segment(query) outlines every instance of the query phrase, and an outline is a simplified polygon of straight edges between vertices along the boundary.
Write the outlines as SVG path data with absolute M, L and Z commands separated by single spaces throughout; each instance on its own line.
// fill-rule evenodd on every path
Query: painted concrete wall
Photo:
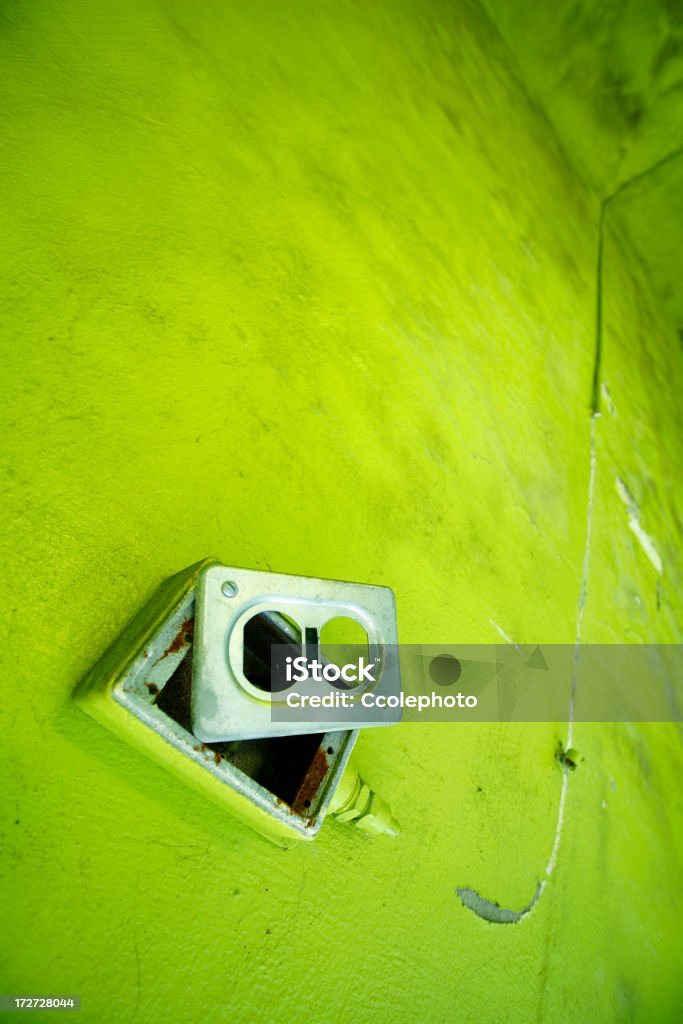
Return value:
M 683 12 L 677 0 L 612 0 L 598 4 L 587 0 L 559 0 L 554 4 L 521 4 L 511 0 L 484 0 L 484 5 L 509 48 L 520 75 L 552 121 L 578 165 L 605 194 L 666 156 L 674 147 L 683 145 L 681 134 L 681 96 L 683 89 Z
M 495 29 L 476 5 L 429 2 L 183 3 L 124 0 L 108 10 L 90 3 L 6 3 L 2 14 L 3 136 L 4 403 L 5 596 L 3 790 L 4 990 L 81 993 L 83 1021 L 585 1021 L 680 1020 L 681 751 L 676 726 L 576 725 L 573 740 L 584 760 L 569 779 L 554 759 L 567 725 L 401 726 L 361 737 L 357 765 L 392 805 L 405 830 L 399 840 L 374 840 L 329 821 L 314 844 L 279 852 L 87 719 L 69 700 L 76 681 L 163 577 L 211 552 L 236 565 L 389 584 L 397 594 L 401 638 L 410 642 L 571 642 L 581 640 L 680 642 L 681 348 L 617 227 L 607 231 L 603 287 L 602 416 L 590 419 L 595 359 L 596 256 L 600 197 L 577 176 L 545 117 L 527 98 Z M 541 880 L 547 884 L 532 913 L 517 925 L 488 924 L 460 902 L 454 890 L 466 886 L 509 909 L 526 907 Z M 633 533 L 617 477 L 626 483 L 662 568 Z

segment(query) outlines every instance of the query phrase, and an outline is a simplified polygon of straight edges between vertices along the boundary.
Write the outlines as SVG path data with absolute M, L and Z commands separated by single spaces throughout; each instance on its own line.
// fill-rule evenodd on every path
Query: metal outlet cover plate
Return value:
M 272 706 L 275 701 L 285 702 L 283 696 L 257 689 L 243 672 L 244 628 L 256 615 L 266 615 L 284 624 L 293 621 L 300 627 L 302 638 L 314 630 L 317 637 L 329 620 L 339 617 L 349 618 L 361 625 L 367 634 L 369 660 L 386 645 L 396 645 L 398 641 L 394 592 L 386 587 L 282 574 L 215 565 L 204 571 L 199 578 L 196 597 L 196 623 L 193 663 L 192 732 L 204 742 L 218 742 L 259 737 L 348 730 L 350 722 L 333 718 L 308 722 L 273 719 Z M 400 708 L 383 715 L 382 720 L 354 718 L 352 729 L 391 724 L 400 720 Z

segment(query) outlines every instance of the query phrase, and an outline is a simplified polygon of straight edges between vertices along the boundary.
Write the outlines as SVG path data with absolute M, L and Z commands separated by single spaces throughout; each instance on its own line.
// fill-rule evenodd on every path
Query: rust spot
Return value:
M 222 754 L 216 751 L 213 756 L 214 761 L 215 765 L 219 765 L 222 759 Z
M 162 689 L 156 700 L 157 706 L 166 714 L 188 732 L 191 732 L 191 702 L 192 660 L 188 653 L 182 660 Z
M 310 817 L 310 807 L 314 797 L 320 788 L 328 771 L 329 767 L 325 750 L 320 747 L 316 752 L 312 762 L 300 786 L 292 805 L 292 811 L 304 817 Z
M 183 622 L 177 635 L 165 651 L 159 660 L 161 660 L 171 654 L 179 652 L 183 647 L 187 646 L 192 642 L 194 631 L 194 617 L 190 616 Z
M 154 683 L 148 682 L 145 684 L 149 692 L 153 696 L 157 696 L 160 691 L 158 686 Z

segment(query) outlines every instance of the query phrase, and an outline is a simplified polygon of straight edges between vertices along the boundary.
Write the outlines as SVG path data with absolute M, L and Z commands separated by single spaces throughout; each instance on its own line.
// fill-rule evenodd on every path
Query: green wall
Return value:
M 553 123 L 577 164 L 604 193 L 608 192 L 667 155 L 673 147 L 683 145 L 681 101 L 683 89 L 683 9 L 677 0 L 557 0 L 551 4 L 521 3 L 517 0 L 483 0 L 483 4 L 509 47 L 517 71 Z
M 229 564 L 385 584 L 395 589 L 404 642 L 535 643 L 681 641 L 681 345 L 617 217 L 607 225 L 603 274 L 602 416 L 590 419 L 596 347 L 596 259 L 602 192 L 585 182 L 544 113 L 528 98 L 507 47 L 480 6 L 431 0 L 236 2 L 39 2 L 3 4 L 3 364 L 4 607 L 10 627 L 3 645 L 3 991 L 82 995 L 82 1022 L 236 1022 L 673 1021 L 681 1018 L 681 745 L 675 725 L 580 725 L 572 738 L 584 760 L 569 778 L 554 759 L 567 725 L 404 725 L 361 735 L 356 763 L 400 818 L 401 838 L 373 840 L 330 820 L 313 844 L 281 852 L 90 721 L 69 700 L 76 682 L 163 577 L 213 552 Z M 541 880 L 547 882 L 533 911 L 516 925 L 489 924 L 462 904 L 454 890 L 466 886 L 506 908 L 525 908 Z M 617 478 L 626 484 L 662 568 L 632 531 Z

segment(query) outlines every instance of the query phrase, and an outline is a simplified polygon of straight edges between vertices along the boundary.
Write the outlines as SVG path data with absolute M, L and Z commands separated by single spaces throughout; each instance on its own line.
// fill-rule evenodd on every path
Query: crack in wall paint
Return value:
M 458 887 L 456 893 L 465 907 L 488 922 L 501 924 L 518 923 L 532 913 L 545 889 L 548 881 L 556 866 L 563 831 L 569 779 L 569 768 L 564 766 L 557 821 L 552 849 L 545 870 L 545 878 L 537 883 L 536 892 L 528 904 L 520 911 L 503 908 L 496 902 L 484 898 L 475 890 L 469 887 Z M 578 667 L 582 622 L 587 598 L 597 462 L 596 451 L 596 424 L 600 413 L 593 412 L 591 416 L 590 433 L 590 461 L 586 516 L 586 532 L 583 555 L 581 585 L 577 607 L 571 693 L 567 717 L 567 740 L 564 748 L 572 747 L 574 732 L 574 711 L 578 680 Z M 491 623 L 506 641 L 520 648 L 491 618 Z

